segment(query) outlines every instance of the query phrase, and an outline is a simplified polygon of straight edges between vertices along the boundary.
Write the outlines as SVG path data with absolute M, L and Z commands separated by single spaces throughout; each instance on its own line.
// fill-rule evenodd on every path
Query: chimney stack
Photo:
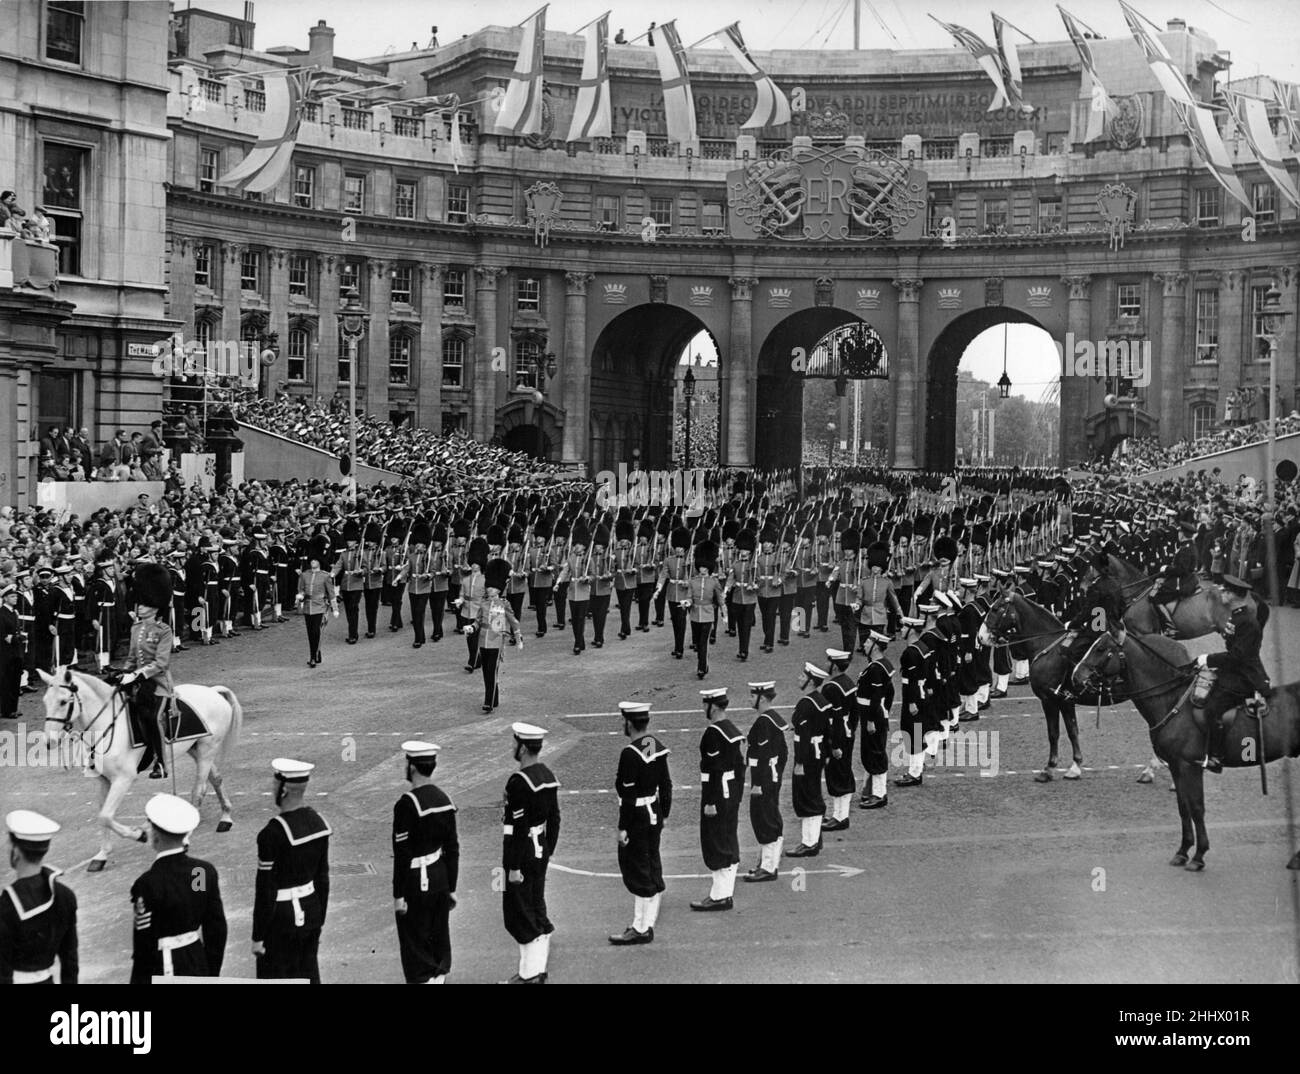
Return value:
M 1179 32 L 1186 31 L 1187 27 L 1185 20 L 1178 18 L 1174 18 L 1167 21 L 1167 32 Z
M 309 30 L 309 50 L 308 63 L 324 68 L 332 68 L 334 64 L 333 40 L 335 33 L 322 18 L 316 25 Z

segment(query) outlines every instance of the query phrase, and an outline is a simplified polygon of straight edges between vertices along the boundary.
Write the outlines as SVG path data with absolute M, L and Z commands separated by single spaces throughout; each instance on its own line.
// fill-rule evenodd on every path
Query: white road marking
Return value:
M 851 878 L 863 874 L 865 869 L 833 864 L 826 868 L 810 869 L 796 868 L 803 875 L 833 875 L 845 878 Z M 549 868 L 573 875 L 593 878 L 622 879 L 621 873 L 589 871 L 566 866 L 552 860 Z M 665 874 L 663 880 L 711 879 L 713 874 Z M 788 869 L 781 871 L 778 875 L 790 877 L 796 870 Z

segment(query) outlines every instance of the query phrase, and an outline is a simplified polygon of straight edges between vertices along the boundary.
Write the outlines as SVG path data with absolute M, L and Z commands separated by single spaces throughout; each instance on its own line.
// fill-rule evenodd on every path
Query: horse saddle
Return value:
M 1234 708 L 1223 715 L 1223 726 L 1226 734 L 1231 734 L 1239 717 L 1244 717 L 1260 722 L 1267 716 L 1269 709 L 1268 699 L 1274 691 L 1270 688 L 1267 692 L 1257 692 Z M 1193 721 L 1199 731 L 1206 732 L 1206 723 L 1203 709 L 1194 704 L 1192 709 Z
M 168 699 L 164 720 L 164 740 L 171 743 L 185 742 L 208 736 L 211 732 L 198 714 L 188 703 L 178 697 Z M 132 748 L 139 748 L 147 745 L 134 719 L 130 721 Z

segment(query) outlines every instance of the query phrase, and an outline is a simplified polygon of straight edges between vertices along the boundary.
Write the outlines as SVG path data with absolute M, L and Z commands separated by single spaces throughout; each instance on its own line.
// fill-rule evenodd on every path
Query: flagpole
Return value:
M 586 29 L 612 14 L 612 9 L 611 9 L 572 32 L 573 37 L 580 34 Z
M 541 5 L 543 6 L 538 9 L 512 28 L 517 28 L 522 27 L 527 23 L 535 19 L 538 14 L 544 11 L 549 7 L 549 3 Z
M 861 0 L 850 0 L 853 6 L 853 50 L 860 50 Z

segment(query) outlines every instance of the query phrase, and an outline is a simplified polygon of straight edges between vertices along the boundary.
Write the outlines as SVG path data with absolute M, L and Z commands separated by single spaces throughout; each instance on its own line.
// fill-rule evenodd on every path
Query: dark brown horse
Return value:
M 1078 686 L 1106 681 L 1117 682 L 1116 697 L 1130 699 L 1148 724 L 1155 754 L 1168 764 L 1177 794 L 1182 830 L 1180 846 L 1169 864 L 1200 872 L 1209 843 L 1206 831 L 1202 759 L 1205 755 L 1205 721 L 1192 708 L 1190 688 L 1196 669 L 1181 644 L 1159 635 L 1141 636 L 1126 632 L 1119 640 L 1106 633 L 1100 636 L 1074 670 L 1074 681 Z M 1300 755 L 1300 682 L 1276 689 L 1263 720 L 1263 762 Z M 1240 710 L 1228 716 L 1224 760 L 1226 767 L 1246 768 L 1260 765 L 1260 718 Z M 1289 863 L 1287 868 L 1300 869 L 1300 852 Z M 1196 853 L 1187 858 L 1194 841 Z

